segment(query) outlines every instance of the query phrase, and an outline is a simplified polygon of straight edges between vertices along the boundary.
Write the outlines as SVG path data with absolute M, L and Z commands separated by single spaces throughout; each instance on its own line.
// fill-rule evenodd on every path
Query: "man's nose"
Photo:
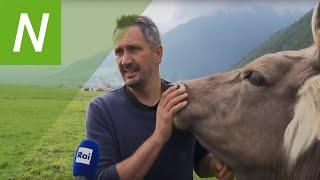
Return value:
M 128 52 L 125 51 L 122 57 L 121 65 L 122 64 L 123 65 L 132 63 L 132 59 Z

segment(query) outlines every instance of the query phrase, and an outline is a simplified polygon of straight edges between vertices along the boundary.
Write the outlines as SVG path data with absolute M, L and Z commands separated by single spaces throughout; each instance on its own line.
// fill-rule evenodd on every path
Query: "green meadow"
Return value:
M 79 120 L 84 120 L 84 113 L 87 101 L 84 99 L 90 99 L 97 94 L 92 94 L 81 95 L 81 99 L 73 96 L 79 92 L 79 88 L 47 88 L 30 86 L 1 85 L 0 88 L 0 140 L 1 144 L 0 149 L 0 179 L 7 179 L 10 177 L 17 177 L 15 179 L 25 179 L 17 171 L 22 168 L 29 168 L 27 173 L 29 177 L 35 177 L 38 175 L 31 173 L 36 171 L 36 166 L 43 167 L 43 163 L 36 165 L 34 161 L 26 166 L 27 157 L 29 157 L 34 151 L 44 137 L 48 136 L 49 131 L 58 121 L 61 117 L 68 122 L 72 121 L 75 117 Z M 69 139 L 69 134 L 74 134 L 81 135 L 81 133 L 73 132 L 74 124 L 71 128 L 69 127 L 68 132 L 64 133 L 66 139 L 61 139 L 61 143 L 70 144 L 73 139 Z M 36 155 L 45 159 L 46 157 L 47 150 L 45 150 Z M 75 109 L 70 109 L 70 105 L 75 103 L 76 105 Z M 69 116 L 62 117 L 65 110 L 71 110 L 65 114 Z M 48 176 L 49 177 L 54 176 L 54 171 Z M 84 125 L 81 121 L 78 127 Z M 55 134 L 51 134 L 53 139 L 55 138 Z M 52 145 L 55 146 L 54 142 L 53 140 Z M 79 143 L 76 140 L 74 144 Z M 47 143 L 52 144 L 48 140 Z

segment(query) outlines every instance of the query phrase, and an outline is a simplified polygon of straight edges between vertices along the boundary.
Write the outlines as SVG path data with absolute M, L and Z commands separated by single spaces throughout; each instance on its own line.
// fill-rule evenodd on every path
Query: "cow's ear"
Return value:
M 312 28 L 313 39 L 316 47 L 317 49 L 317 60 L 320 61 L 319 58 L 320 60 L 320 12 L 319 5 L 320 1 L 315 7 L 313 13 L 312 20 L 311 24 Z

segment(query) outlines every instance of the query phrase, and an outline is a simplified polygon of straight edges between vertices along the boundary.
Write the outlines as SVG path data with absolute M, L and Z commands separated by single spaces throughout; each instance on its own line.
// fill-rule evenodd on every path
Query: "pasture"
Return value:
M 58 118 L 70 102 L 79 91 L 77 88 L 47 88 L 30 86 L 0 85 L 0 111 L 1 115 L 0 122 L 0 140 L 1 144 L 0 149 L 0 179 L 7 179 L 14 174 L 19 175 L 15 172 L 19 167 L 24 166 L 23 163 L 28 154 L 32 152 L 36 146 L 40 143 L 42 138 L 47 134 L 49 129 L 53 126 Z

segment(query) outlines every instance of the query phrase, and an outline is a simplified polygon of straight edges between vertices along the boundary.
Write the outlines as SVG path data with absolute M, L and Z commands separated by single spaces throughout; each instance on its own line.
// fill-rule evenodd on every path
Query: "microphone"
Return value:
M 78 147 L 74 157 L 73 164 L 73 177 L 74 175 L 76 180 L 92 180 L 96 179 L 96 174 L 98 166 L 99 158 L 99 145 L 97 142 L 90 140 L 83 140 Z

